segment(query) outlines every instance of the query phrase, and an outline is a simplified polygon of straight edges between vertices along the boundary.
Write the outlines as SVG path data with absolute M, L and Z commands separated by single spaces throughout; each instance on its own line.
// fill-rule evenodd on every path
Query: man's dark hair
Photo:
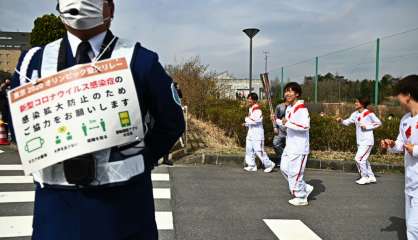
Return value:
M 300 98 L 302 95 L 302 89 L 300 85 L 298 83 L 294 82 L 290 82 L 286 84 L 284 89 L 285 93 L 287 90 L 291 90 L 298 94 Z
M 255 93 L 250 93 L 249 95 L 248 93 L 247 99 L 250 98 L 255 101 L 259 101 L 257 100 L 259 99 L 257 94 Z
M 370 98 L 367 96 L 360 96 L 362 97 L 358 97 L 356 98 L 363 107 L 366 108 L 370 105 Z
M 413 100 L 418 102 L 418 75 L 410 75 L 401 79 L 396 86 L 394 91 L 395 95 L 403 94 L 404 95 L 410 95 Z

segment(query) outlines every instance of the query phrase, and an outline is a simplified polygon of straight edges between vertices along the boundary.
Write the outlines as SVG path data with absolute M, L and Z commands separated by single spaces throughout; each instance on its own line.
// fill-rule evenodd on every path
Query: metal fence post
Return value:
M 281 70 L 281 80 L 280 84 L 281 88 L 279 89 L 281 89 L 280 94 L 281 92 L 280 98 L 283 99 L 284 93 L 284 67 L 282 67 Z
M 319 59 L 318 55 L 315 59 L 315 74 L 314 91 L 314 100 L 315 104 L 318 103 L 318 76 L 319 78 L 318 73 L 319 63 Z
M 376 64 L 375 81 L 375 88 L 374 92 L 376 93 L 374 95 L 375 97 L 374 101 L 376 106 L 377 105 L 379 104 L 379 84 L 380 66 L 380 38 L 377 38 L 376 45 Z

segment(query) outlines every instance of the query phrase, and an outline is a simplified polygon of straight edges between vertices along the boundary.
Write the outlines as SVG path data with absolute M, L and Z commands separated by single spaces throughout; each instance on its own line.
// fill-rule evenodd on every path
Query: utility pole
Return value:
M 268 73 L 268 56 L 269 52 L 267 51 L 262 52 L 264 53 L 265 57 L 265 73 Z

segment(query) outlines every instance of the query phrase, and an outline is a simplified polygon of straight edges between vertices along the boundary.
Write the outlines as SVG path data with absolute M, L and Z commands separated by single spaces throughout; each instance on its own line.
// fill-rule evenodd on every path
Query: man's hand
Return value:
M 413 155 L 413 153 L 414 145 L 412 144 L 405 144 L 404 147 L 405 149 L 409 154 Z
M 282 124 L 285 125 L 286 125 L 287 121 L 287 120 L 284 116 L 282 119 Z
M 388 139 L 383 139 L 385 140 L 381 140 L 380 147 L 383 149 L 393 148 L 395 145 L 395 141 Z
M 274 123 L 276 119 L 276 116 L 273 114 L 271 115 L 270 116 L 271 119 Z
M 10 86 L 11 82 L 9 79 L 6 79 L 0 86 L 0 91 L 2 91 L 6 89 L 6 88 Z
M 278 135 L 279 133 L 279 132 L 278 128 L 274 128 L 274 134 Z

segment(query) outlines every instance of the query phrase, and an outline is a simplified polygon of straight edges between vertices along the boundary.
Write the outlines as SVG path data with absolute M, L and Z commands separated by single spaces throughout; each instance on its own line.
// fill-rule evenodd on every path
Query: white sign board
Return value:
M 119 58 L 97 62 L 94 66 L 90 64 L 78 65 L 55 74 L 38 80 L 36 84 L 29 83 L 9 91 L 9 100 L 14 128 L 21 160 L 26 175 L 71 158 L 81 155 L 144 139 L 140 107 L 134 82 L 129 65 L 125 58 Z

